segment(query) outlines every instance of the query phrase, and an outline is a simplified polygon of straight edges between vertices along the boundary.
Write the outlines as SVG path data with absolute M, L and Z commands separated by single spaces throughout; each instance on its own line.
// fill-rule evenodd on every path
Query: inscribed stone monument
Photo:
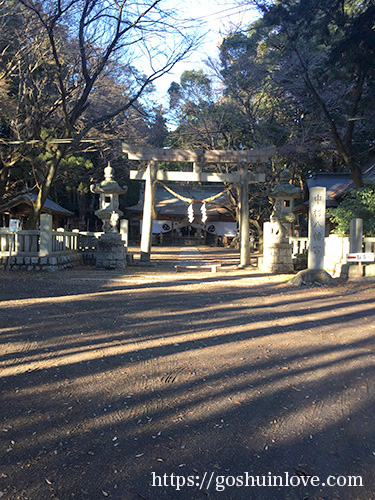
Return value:
M 324 270 L 325 238 L 325 224 L 326 202 L 326 187 L 314 187 L 310 189 L 309 206 L 309 228 L 308 232 L 309 238 L 308 269 L 313 270 Z

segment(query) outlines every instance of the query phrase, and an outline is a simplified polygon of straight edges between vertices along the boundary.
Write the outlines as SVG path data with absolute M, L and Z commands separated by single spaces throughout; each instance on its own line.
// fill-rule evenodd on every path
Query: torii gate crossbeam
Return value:
M 240 204 L 240 267 L 250 265 L 249 218 L 248 189 L 248 183 L 265 182 L 265 173 L 248 172 L 248 164 L 265 163 L 275 152 L 275 148 L 270 148 L 259 150 L 231 151 L 213 150 L 191 150 L 147 148 L 137 148 L 124 143 L 121 150 L 127 154 L 129 160 L 148 161 L 147 170 L 130 170 L 130 179 L 146 181 L 144 196 L 143 221 L 141 244 L 141 260 L 150 261 L 152 234 L 152 215 L 154 203 L 154 181 L 197 182 L 225 182 L 239 185 L 240 194 L 239 198 Z M 238 165 L 237 172 L 226 174 L 201 172 L 202 163 L 233 163 Z M 157 162 L 185 162 L 193 164 L 193 171 L 187 172 L 158 170 Z

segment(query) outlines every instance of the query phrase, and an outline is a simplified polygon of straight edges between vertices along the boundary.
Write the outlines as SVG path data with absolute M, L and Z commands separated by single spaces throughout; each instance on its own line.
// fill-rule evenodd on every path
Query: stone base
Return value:
M 263 272 L 276 273 L 288 274 L 294 272 L 294 267 L 292 257 L 292 245 L 288 243 L 275 243 L 268 246 L 264 249 L 263 257 L 262 270 Z
M 342 265 L 341 277 L 351 280 L 354 279 L 370 277 L 370 278 L 375 276 L 375 264 L 367 263 L 363 263 L 360 267 L 357 262 L 356 264 L 352 263 Z
M 368 264 L 364 265 L 364 276 L 367 277 L 375 277 L 375 264 Z
M 119 233 L 106 233 L 99 237 L 97 245 L 96 266 L 97 269 L 124 269 L 126 266 L 126 259 L 124 243 Z
M 289 282 L 292 285 L 298 286 L 307 285 L 332 285 L 338 282 L 329 274 L 323 270 L 313 270 L 305 269 L 305 270 L 298 272 L 297 275 L 292 278 Z
M 337 277 L 343 277 L 346 272 L 345 270 L 346 262 L 344 261 L 339 262 L 325 258 L 324 259 L 324 269 L 332 276 L 336 278 Z
M 145 263 L 150 262 L 150 253 L 145 252 L 141 251 L 140 254 L 140 261 Z
M 58 255 L 45 257 L 33 256 L 22 256 L 0 257 L 0 269 L 16 271 L 27 271 L 36 272 L 43 271 L 51 272 L 71 268 L 75 265 L 82 265 L 82 254 L 77 252 L 65 255 Z

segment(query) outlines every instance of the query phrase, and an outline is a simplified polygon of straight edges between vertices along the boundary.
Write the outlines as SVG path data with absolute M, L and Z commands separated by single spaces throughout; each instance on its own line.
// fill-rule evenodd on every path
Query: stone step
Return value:
M 177 272 L 183 271 L 186 270 L 203 270 L 210 269 L 212 273 L 216 273 L 219 268 L 221 268 L 221 264 L 214 264 L 212 265 L 208 264 L 204 265 L 176 265 L 174 266 Z

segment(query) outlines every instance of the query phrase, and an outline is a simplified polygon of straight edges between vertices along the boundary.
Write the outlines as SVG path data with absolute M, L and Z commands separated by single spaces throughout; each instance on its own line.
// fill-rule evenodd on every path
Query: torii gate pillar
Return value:
M 240 229 L 239 235 L 240 241 L 240 267 L 244 267 L 250 265 L 250 251 L 249 228 L 249 209 L 248 186 L 248 170 L 247 165 L 241 164 L 239 169 L 240 179 L 240 221 L 239 219 Z
M 144 262 L 149 262 L 150 258 L 152 239 L 153 216 L 155 197 L 155 192 L 154 185 L 156 178 L 157 165 L 155 161 L 149 161 L 145 176 L 145 186 L 144 199 L 143 216 L 142 229 L 140 253 L 140 260 Z

